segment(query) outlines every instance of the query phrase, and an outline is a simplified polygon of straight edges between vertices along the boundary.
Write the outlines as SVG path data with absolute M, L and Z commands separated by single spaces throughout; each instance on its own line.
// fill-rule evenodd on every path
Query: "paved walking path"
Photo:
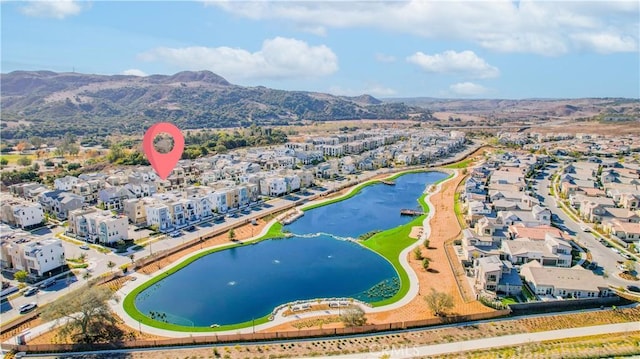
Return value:
M 606 334 L 631 332 L 640 330 L 640 322 L 630 322 L 628 323 L 622 323 L 594 326 L 548 331 L 542 332 L 518 334 L 471 340 L 451 343 L 417 346 L 401 346 L 394 348 L 383 348 L 382 346 L 374 345 L 370 348 L 377 351 L 365 353 L 334 356 L 331 356 L 332 359 L 363 359 L 378 358 L 388 354 L 392 358 L 405 358 L 426 357 L 450 353 L 455 353 L 473 350 L 477 350 L 519 345 L 550 340 L 554 340 Z

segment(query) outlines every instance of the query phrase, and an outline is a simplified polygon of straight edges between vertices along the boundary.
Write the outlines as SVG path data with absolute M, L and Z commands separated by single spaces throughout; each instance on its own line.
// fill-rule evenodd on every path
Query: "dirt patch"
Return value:
M 410 238 L 417 239 L 421 237 L 423 233 L 424 229 L 424 227 L 422 226 L 413 226 L 409 235 Z

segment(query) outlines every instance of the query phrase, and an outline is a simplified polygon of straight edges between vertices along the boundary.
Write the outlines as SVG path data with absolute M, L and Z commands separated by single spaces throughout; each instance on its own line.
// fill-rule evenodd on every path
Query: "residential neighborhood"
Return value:
M 469 170 L 469 175 L 460 191 L 460 218 L 468 228 L 464 229 L 457 250 L 458 258 L 466 269 L 468 278 L 478 296 L 492 299 L 509 297 L 521 302 L 540 300 L 544 301 L 572 298 L 606 297 L 615 294 L 611 286 L 624 289 L 634 282 L 624 279 L 636 275 L 630 259 L 636 259 L 640 245 L 640 221 L 638 207 L 640 196 L 640 166 L 637 161 L 638 139 L 632 136 L 610 137 L 582 134 L 572 136 L 565 134 L 551 135 L 506 133 L 498 137 L 501 143 L 522 145 L 530 151 L 500 151 L 488 156 L 484 162 Z M 598 264 L 595 256 L 615 259 Z
M 460 151 L 465 144 L 465 133 L 455 131 L 389 130 L 365 131 L 327 136 L 306 138 L 304 142 L 290 142 L 278 147 L 252 148 L 191 160 L 181 160 L 166 180 L 160 179 L 151 167 L 118 168 L 105 173 L 86 173 L 58 178 L 53 181 L 53 189 L 36 182 L 14 184 L 1 194 L 0 220 L 11 228 L 2 235 L 2 269 L 12 272 L 26 270 L 35 278 L 65 265 L 64 252 L 55 254 L 56 261 L 46 260 L 46 265 L 28 262 L 27 253 L 36 253 L 30 249 L 34 242 L 41 246 L 66 238 L 113 249 L 134 245 L 132 234 L 142 229 L 163 234 L 174 234 L 202 223 L 218 224 L 227 216 L 238 216 L 251 208 L 255 208 L 273 198 L 285 198 L 293 193 L 305 194 L 308 189 L 323 186 L 333 188 L 350 178 L 354 180 L 363 173 L 388 168 L 429 164 Z M 20 230 L 34 230 L 50 223 L 61 224 L 65 230 L 57 236 L 45 239 Z

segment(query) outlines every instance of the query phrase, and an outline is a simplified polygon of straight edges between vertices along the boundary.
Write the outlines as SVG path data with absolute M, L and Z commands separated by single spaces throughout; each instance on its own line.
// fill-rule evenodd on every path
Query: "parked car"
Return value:
M 27 297 L 33 295 L 37 293 L 39 289 L 36 287 L 28 287 L 23 293 L 24 296 Z
M 22 314 L 26 313 L 36 308 L 37 306 L 38 305 L 34 302 L 30 302 L 32 303 L 25 304 L 19 307 L 19 313 Z
M 580 227 L 581 231 L 586 232 L 591 232 L 591 228 L 585 225 L 581 225 Z
M 174 232 L 169 233 L 170 237 L 175 238 L 180 236 L 183 234 L 179 231 L 174 231 Z
M 633 292 L 640 293 L 640 287 L 632 285 L 628 285 L 630 286 L 627 286 L 627 290 Z
M 87 245 L 81 245 L 79 248 L 83 250 L 88 250 L 91 248 Z
M 55 284 L 56 283 L 56 279 L 54 278 L 50 278 L 45 280 L 38 286 L 42 289 L 47 288 Z

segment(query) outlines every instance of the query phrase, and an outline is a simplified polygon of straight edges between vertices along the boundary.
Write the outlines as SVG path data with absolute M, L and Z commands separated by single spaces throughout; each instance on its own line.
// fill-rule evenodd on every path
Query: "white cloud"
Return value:
M 396 59 L 394 56 L 385 54 L 383 53 L 376 53 L 375 56 L 376 61 L 383 63 L 391 63 L 396 61 Z
M 225 47 L 214 47 L 156 48 L 139 55 L 140 59 L 144 61 L 159 61 L 178 66 L 183 69 L 198 70 L 210 70 L 232 80 L 237 79 L 277 79 L 303 77 L 315 77 L 333 74 L 338 70 L 338 62 L 337 57 L 333 51 L 325 45 L 311 46 L 303 41 L 287 38 L 277 37 L 264 41 L 260 50 L 252 53 L 244 49 Z
M 533 53 L 544 55 L 559 55 L 572 51 L 587 49 L 599 51 L 599 46 L 588 47 L 574 35 L 588 33 L 592 36 L 607 35 L 623 40 L 623 46 L 604 47 L 605 51 L 637 51 L 640 29 L 638 22 L 640 15 L 640 4 L 636 0 L 618 1 L 543 1 L 528 0 L 464 1 L 428 1 L 422 0 L 373 2 L 307 1 L 292 2 L 286 1 L 220 1 L 216 0 L 205 4 L 218 7 L 233 14 L 257 20 L 264 19 L 285 20 L 304 27 L 349 28 L 374 28 L 438 39 L 469 41 L 495 51 Z
M 463 83 L 458 83 L 450 85 L 449 89 L 454 95 L 466 97 L 471 97 L 478 96 L 484 94 L 488 92 L 487 88 L 481 85 L 470 82 L 461 82 Z
M 68 16 L 77 15 L 83 10 L 83 6 L 78 1 L 72 0 L 31 0 L 21 7 L 20 11 L 27 16 L 44 17 L 62 19 Z
M 137 69 L 129 69 L 122 72 L 123 75 L 129 75 L 143 77 L 148 76 L 148 74 L 147 74 L 141 70 Z
M 500 72 L 496 67 L 490 65 L 483 59 L 479 57 L 472 51 L 466 51 L 458 52 L 449 50 L 439 54 L 429 55 L 419 52 L 407 57 L 407 61 L 417 65 L 424 70 L 428 72 L 439 73 L 449 73 L 467 75 L 476 78 L 490 78 L 499 76 Z
M 628 36 L 623 37 L 616 34 L 597 33 L 593 34 L 577 34 L 571 37 L 586 48 L 596 52 L 605 54 L 619 52 L 630 52 L 638 50 L 638 43 L 632 37 Z

